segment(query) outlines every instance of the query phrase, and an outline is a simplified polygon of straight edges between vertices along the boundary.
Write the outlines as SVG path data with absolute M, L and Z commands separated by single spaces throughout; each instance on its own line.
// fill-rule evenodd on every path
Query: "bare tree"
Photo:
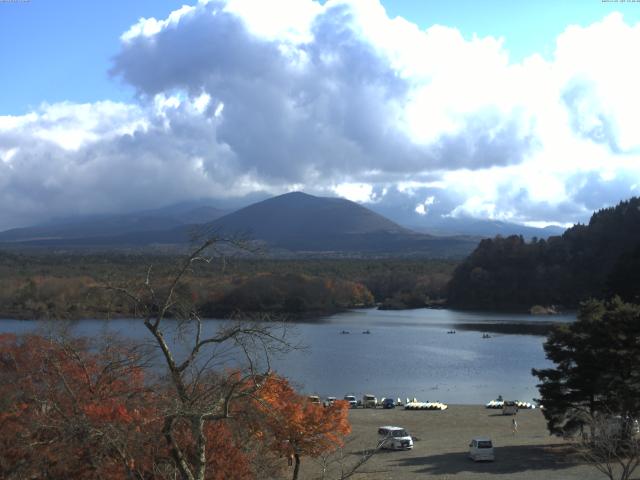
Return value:
M 322 470 L 318 480 L 346 480 L 357 474 L 363 474 L 362 469 L 369 460 L 382 449 L 386 439 L 382 439 L 372 448 L 365 448 L 354 454 L 350 454 L 346 451 L 348 446 L 354 442 L 348 442 L 343 446 L 334 451 L 325 453 L 314 460 Z
M 621 416 L 608 413 L 606 414 L 597 414 L 591 417 L 589 424 L 590 434 L 583 433 L 578 445 L 579 452 L 587 462 L 611 480 L 629 480 L 634 471 L 640 464 L 640 444 L 637 437 L 638 431 L 638 425 L 636 420 L 630 417 Z
M 179 476 L 185 480 L 204 480 L 212 452 L 207 451 L 206 424 L 233 418 L 233 403 L 256 394 L 270 371 L 269 356 L 274 353 L 287 351 L 290 347 L 286 340 L 284 326 L 266 322 L 237 320 L 228 322 L 214 331 L 209 331 L 188 298 L 184 281 L 197 263 L 210 263 L 220 245 L 243 246 L 234 241 L 215 237 L 207 240 L 186 257 L 173 274 L 162 286 L 155 285 L 150 266 L 143 283 L 136 288 L 109 286 L 110 290 L 125 296 L 133 303 L 137 316 L 141 318 L 159 350 L 168 374 L 170 384 L 173 391 L 172 400 L 163 413 L 163 435 Z M 181 348 L 169 339 L 171 334 L 179 334 L 184 342 Z M 185 439 L 184 431 L 189 433 L 189 438 Z

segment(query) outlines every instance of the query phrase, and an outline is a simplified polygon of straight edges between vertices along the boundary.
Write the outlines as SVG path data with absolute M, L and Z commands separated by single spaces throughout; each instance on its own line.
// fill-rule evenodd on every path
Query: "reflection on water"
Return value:
M 544 337 L 537 335 L 500 333 L 496 325 L 510 329 L 509 325 L 531 326 L 534 330 L 548 322 L 572 322 L 575 315 L 544 317 L 522 315 L 421 309 L 400 311 L 382 311 L 367 309 L 340 314 L 325 318 L 320 322 L 299 323 L 292 327 L 293 340 L 309 347 L 273 359 L 273 367 L 307 392 L 340 397 L 350 393 L 359 396 L 370 392 L 380 397 L 416 397 L 420 400 L 438 400 L 450 403 L 484 403 L 500 395 L 506 398 L 529 401 L 538 396 L 530 369 L 548 366 L 542 347 Z M 117 319 L 108 321 L 98 320 L 85 320 L 73 323 L 70 327 L 75 335 L 95 336 L 106 333 L 117 333 L 139 341 L 149 337 L 140 320 Z M 27 332 L 44 326 L 39 322 L 23 322 L 15 320 L 0 320 L 0 331 Z M 207 326 L 213 329 L 220 325 L 220 320 L 210 320 Z M 481 336 L 483 331 L 493 332 L 488 339 Z M 455 329 L 455 334 L 446 333 Z M 371 334 L 362 334 L 367 329 Z

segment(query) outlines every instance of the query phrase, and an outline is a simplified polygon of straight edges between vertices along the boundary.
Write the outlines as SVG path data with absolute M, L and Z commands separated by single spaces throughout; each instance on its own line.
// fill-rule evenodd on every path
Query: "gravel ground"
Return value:
M 545 479 L 589 480 L 604 478 L 595 468 L 582 464 L 563 441 L 547 433 L 544 417 L 539 410 L 520 410 L 516 417 L 518 425 L 518 433 L 512 434 L 512 416 L 502 416 L 500 410 L 489 410 L 481 406 L 453 406 L 445 411 L 409 411 L 399 408 L 389 410 L 375 409 L 358 409 L 349 411 L 353 430 L 342 453 L 342 460 L 333 454 L 325 480 L 339 478 L 335 473 L 341 464 L 347 466 L 354 464 L 362 456 L 362 452 L 375 446 L 377 439 L 377 427 L 385 425 L 405 427 L 415 439 L 413 451 L 381 451 L 373 456 L 352 478 L 377 480 L 430 478 L 437 479 L 505 479 L 522 480 Z M 467 457 L 469 440 L 475 436 L 489 436 L 493 440 L 496 458 L 494 462 L 473 462 Z M 317 461 L 304 457 L 300 477 L 304 479 L 321 478 L 322 468 Z

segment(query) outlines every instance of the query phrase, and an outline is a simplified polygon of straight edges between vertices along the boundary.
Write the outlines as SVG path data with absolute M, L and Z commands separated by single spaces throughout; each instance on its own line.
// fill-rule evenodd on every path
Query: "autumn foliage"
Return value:
M 324 406 L 310 402 L 308 398 L 297 393 L 286 380 L 276 376 L 270 376 L 261 392 L 259 408 L 264 412 L 267 424 L 277 443 L 277 450 L 287 455 L 316 456 L 324 452 L 337 448 L 343 444 L 343 438 L 352 431 L 348 419 L 349 404 L 344 401 L 337 401 L 329 406 Z
M 175 403 L 174 394 L 167 381 L 148 373 L 138 348 L 116 344 L 99 346 L 84 340 L 63 340 L 32 336 L 0 335 L 0 479 L 92 479 L 147 479 L 180 478 L 163 432 L 164 422 Z M 244 399 L 235 403 L 229 418 L 207 423 L 204 429 L 208 454 L 206 478 L 215 480 L 264 478 L 268 467 L 270 476 L 286 470 L 289 457 L 312 456 L 337 448 L 350 431 L 346 405 L 339 402 L 328 408 L 311 404 L 293 390 L 286 380 L 270 374 Z M 186 456 L 194 455 L 193 427 L 185 420 L 179 420 L 174 427 L 175 436 L 185 448 Z

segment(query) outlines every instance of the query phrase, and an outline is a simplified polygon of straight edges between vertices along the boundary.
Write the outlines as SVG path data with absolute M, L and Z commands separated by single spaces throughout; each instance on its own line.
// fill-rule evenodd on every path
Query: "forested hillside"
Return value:
M 613 207 L 601 210 L 593 214 L 588 225 L 576 225 L 558 237 L 551 237 L 547 240 L 537 239 L 527 242 L 520 236 L 500 237 L 483 240 L 472 254 L 458 266 L 449 284 L 447 296 L 450 305 L 464 308 L 509 309 L 527 309 L 534 305 L 559 305 L 565 307 L 573 307 L 586 298 L 593 297 L 601 298 L 619 295 L 630 301 L 639 300 L 640 276 L 638 268 L 640 264 L 640 198 L 634 197 Z
M 398 259 L 375 260 L 357 259 L 340 259 L 277 260 L 262 258 L 236 258 L 232 257 L 197 266 L 183 286 L 203 316 L 226 316 L 239 313 L 255 313 L 284 314 L 290 317 L 318 316 L 355 307 L 372 306 L 376 301 L 397 308 L 423 306 L 443 297 L 445 287 L 456 264 L 450 260 Z M 128 305 L 117 301 L 106 287 L 139 284 L 144 282 L 150 267 L 153 275 L 160 283 L 174 272 L 181 257 L 166 255 L 130 255 L 115 253 L 80 255 L 74 254 L 30 255 L 0 252 L 0 318 L 40 318 L 73 319 L 90 317 L 129 316 L 133 314 Z

